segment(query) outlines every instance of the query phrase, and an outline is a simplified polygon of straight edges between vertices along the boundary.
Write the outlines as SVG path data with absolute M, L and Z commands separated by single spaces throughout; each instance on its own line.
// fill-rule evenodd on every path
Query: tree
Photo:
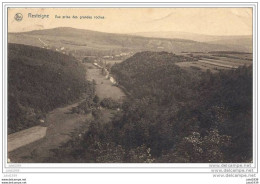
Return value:
M 97 104 L 101 101 L 100 100 L 98 96 L 96 94 L 94 98 L 93 97 L 93 102 Z
M 227 148 L 230 144 L 230 136 L 223 135 L 219 135 L 219 134 L 218 130 L 214 129 L 215 130 L 209 131 L 207 136 L 202 137 L 199 132 L 194 132 L 190 135 L 186 137 L 184 137 L 173 153 L 172 155 L 176 161 L 180 161 L 190 163 L 205 163 L 220 162 L 224 162 L 225 160 L 224 155 L 222 151 L 223 148 Z

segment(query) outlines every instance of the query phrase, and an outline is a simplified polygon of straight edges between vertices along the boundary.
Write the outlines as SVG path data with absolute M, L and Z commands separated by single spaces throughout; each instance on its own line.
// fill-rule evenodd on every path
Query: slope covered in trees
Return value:
M 123 87 L 130 92 L 131 97 L 122 106 L 122 111 L 118 112 L 111 122 L 104 125 L 98 120 L 92 123 L 88 131 L 84 131 L 82 137 L 76 137 L 56 152 L 56 162 L 62 162 L 65 157 L 72 162 L 159 162 L 174 163 L 178 162 L 191 163 L 236 162 L 252 162 L 252 67 L 241 67 L 235 70 L 225 71 L 213 74 L 209 71 L 205 72 L 189 71 L 183 70 L 174 64 L 187 59 L 182 56 L 178 56 L 164 52 L 159 53 L 149 52 L 141 52 L 123 62 L 112 67 L 112 73 Z
M 35 47 L 15 44 L 9 44 L 8 47 L 8 128 L 10 133 L 32 126 L 38 123 L 45 113 L 55 108 L 72 102 L 79 98 L 86 90 L 91 92 L 92 84 L 86 83 L 85 76 L 85 70 L 75 58 L 52 51 Z

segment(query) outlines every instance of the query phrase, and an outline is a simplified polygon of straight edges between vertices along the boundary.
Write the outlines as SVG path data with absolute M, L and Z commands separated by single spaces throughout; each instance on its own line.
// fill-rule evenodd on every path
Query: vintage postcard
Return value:
M 56 5 L 51 7 L 44 6 L 40 7 L 36 5 L 27 7 L 9 6 L 6 10 L 6 36 L 7 96 L 6 123 L 4 127 L 6 134 L 6 164 L 40 164 L 66 164 L 83 164 L 95 167 L 99 164 L 123 164 L 127 169 L 130 163 L 141 167 L 160 166 L 167 163 L 167 169 L 182 167 L 205 167 L 207 171 L 213 172 L 211 167 L 222 169 L 253 168 L 256 164 L 255 124 L 254 101 L 255 95 L 253 79 L 255 56 L 255 13 L 254 4 L 242 6 L 204 6 L 198 7 L 174 5 L 154 7 L 133 5 L 132 7 L 122 6 L 106 7 L 92 5 L 69 7 Z
M 126 9 L 114 8 L 107 9 L 103 8 L 90 9 L 82 8 L 8 8 L 8 156 L 10 162 L 33 163 L 71 162 L 98 163 L 135 163 L 160 162 L 167 163 L 252 162 L 252 20 L 252 9 L 248 8 L 161 8 L 130 8 Z

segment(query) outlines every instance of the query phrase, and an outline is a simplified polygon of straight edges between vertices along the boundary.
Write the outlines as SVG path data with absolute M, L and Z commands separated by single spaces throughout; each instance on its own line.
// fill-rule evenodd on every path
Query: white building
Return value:
M 110 77 L 110 80 L 112 84 L 116 84 L 116 80 L 112 77 Z

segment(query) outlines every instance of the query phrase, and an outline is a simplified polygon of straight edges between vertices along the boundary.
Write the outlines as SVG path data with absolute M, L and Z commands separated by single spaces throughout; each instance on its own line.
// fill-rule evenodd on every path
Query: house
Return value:
M 110 77 L 110 80 L 112 84 L 116 84 L 116 80 L 112 77 Z

